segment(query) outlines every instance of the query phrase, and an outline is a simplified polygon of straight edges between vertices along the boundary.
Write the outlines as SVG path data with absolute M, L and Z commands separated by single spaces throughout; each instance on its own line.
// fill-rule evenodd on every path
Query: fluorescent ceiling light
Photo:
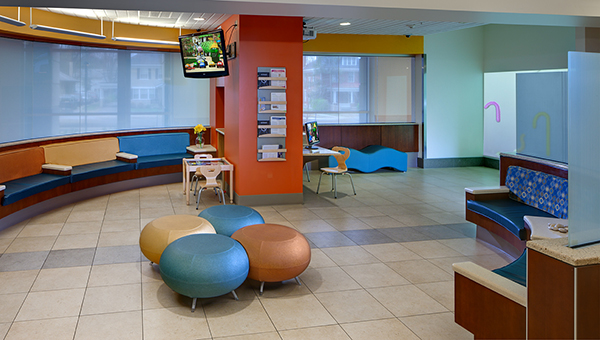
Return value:
M 131 38 L 125 37 L 113 37 L 112 40 L 117 41 L 131 42 L 138 43 L 156 44 L 169 45 L 179 45 L 179 42 L 173 41 L 158 40 L 146 39 Z
M 103 35 L 79 31 L 59 28 L 41 25 L 30 25 L 31 29 L 50 32 L 77 36 L 96 39 L 104 39 L 107 37 Z
M 26 25 L 24 22 L 0 15 L 0 22 L 2 22 L 16 26 L 24 26 Z
M 339 24 L 342 26 L 348 26 L 352 24 L 349 22 L 343 22 Z
M 202 17 L 197 17 L 199 18 L 193 18 L 193 20 L 199 21 L 203 21 L 206 19 Z

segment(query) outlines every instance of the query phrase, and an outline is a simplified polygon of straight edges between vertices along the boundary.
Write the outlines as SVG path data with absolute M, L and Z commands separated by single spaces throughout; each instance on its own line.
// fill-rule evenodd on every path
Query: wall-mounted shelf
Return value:
M 285 155 L 287 151 L 285 144 L 287 127 L 286 122 L 287 103 L 286 98 L 286 90 L 287 84 L 286 69 L 278 67 L 258 67 L 257 104 L 257 161 L 261 162 L 280 161 L 285 161 Z

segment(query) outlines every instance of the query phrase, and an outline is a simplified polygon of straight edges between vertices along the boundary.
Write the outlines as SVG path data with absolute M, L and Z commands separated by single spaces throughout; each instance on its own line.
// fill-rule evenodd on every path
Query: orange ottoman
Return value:
M 233 233 L 231 237 L 241 243 L 248 255 L 250 267 L 248 277 L 261 282 L 260 293 L 262 296 L 264 286 L 264 282 L 278 282 L 295 278 L 298 284 L 301 284 L 297 277 L 308 267 L 311 257 L 311 251 L 309 243 L 303 235 L 294 229 L 285 226 L 274 224 L 257 224 L 248 226 L 242 228 Z
M 215 234 L 216 232 L 211 223 L 203 218 L 191 215 L 170 215 L 158 218 L 148 223 L 141 232 L 139 242 L 142 253 L 153 263 L 159 264 L 160 258 L 164 250 L 172 242 L 187 235 L 206 233 Z

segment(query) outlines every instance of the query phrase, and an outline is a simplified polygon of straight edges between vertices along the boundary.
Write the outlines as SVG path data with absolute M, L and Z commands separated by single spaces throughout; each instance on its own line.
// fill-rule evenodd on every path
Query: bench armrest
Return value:
M 6 188 L 6 186 L 4 185 L 0 185 L 0 191 L 4 191 Z
M 137 163 L 138 155 L 133 154 L 129 153 L 122 152 L 118 152 L 117 154 L 116 152 L 116 159 L 122 161 L 130 163 Z
M 525 307 L 527 304 L 527 288 L 476 264 L 471 262 L 462 262 L 460 263 L 455 263 L 452 265 L 454 272 L 459 274 L 495 292 Z
M 42 172 L 44 173 L 60 175 L 66 176 L 71 175 L 72 167 L 73 166 L 55 164 L 51 164 L 47 163 L 42 165 Z
M 509 189 L 505 186 L 500 186 L 496 187 L 481 187 L 469 188 L 465 188 L 465 193 L 470 193 L 475 195 L 484 194 L 495 194 L 508 193 Z

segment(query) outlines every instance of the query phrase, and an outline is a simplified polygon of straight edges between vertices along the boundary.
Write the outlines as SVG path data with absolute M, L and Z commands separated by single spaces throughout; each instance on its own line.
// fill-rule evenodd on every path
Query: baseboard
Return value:
M 236 193 L 234 193 L 234 200 L 237 205 L 252 206 L 272 205 L 293 204 L 303 204 L 303 193 L 291 194 L 279 194 L 257 195 L 239 195 Z
M 492 158 L 484 157 L 461 157 L 457 158 L 443 158 L 429 159 L 417 158 L 417 166 L 420 168 L 435 168 L 458 167 L 462 167 L 483 166 L 492 168 L 499 169 L 499 161 Z

